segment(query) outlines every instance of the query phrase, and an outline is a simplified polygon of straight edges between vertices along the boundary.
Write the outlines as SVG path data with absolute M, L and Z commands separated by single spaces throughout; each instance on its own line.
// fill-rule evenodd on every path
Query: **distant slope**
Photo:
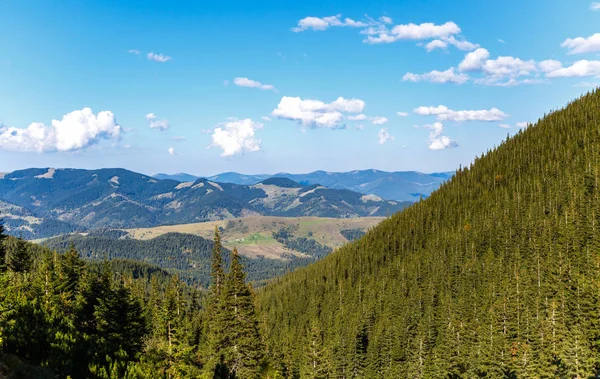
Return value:
M 65 230 L 76 224 L 79 231 L 99 228 L 129 228 L 188 223 L 235 218 L 254 215 L 264 215 L 289 217 L 310 216 L 344 218 L 390 215 L 404 208 L 406 203 L 384 200 L 376 196 L 365 195 L 347 190 L 331 189 L 318 185 L 304 186 L 284 178 L 269 179 L 251 186 L 215 182 L 205 179 L 199 179 L 193 182 L 180 182 L 168 179 L 162 180 L 122 169 L 81 170 L 44 168 L 20 170 L 5 175 L 0 181 L 0 200 L 18 207 L 20 213 L 47 222 L 53 221 L 63 223 Z M 41 225 L 34 222 L 27 225 L 31 234 L 37 238 L 49 235 L 39 231 Z M 12 235 L 20 232 L 10 224 L 7 229 Z
M 280 173 L 272 175 L 247 175 L 230 172 L 207 178 L 214 181 L 248 185 L 257 183 L 269 177 L 280 177 L 287 178 L 304 185 L 312 185 L 319 184 L 329 188 L 346 189 L 365 194 L 374 194 L 382 198 L 400 201 L 418 201 L 421 197 L 427 197 L 445 181 L 452 177 L 455 172 L 447 172 L 427 174 L 413 171 L 397 172 L 388 172 L 376 170 L 359 170 L 348 172 L 335 172 L 317 171 L 306 174 L 298 174 Z
M 175 180 L 181 182 L 193 182 L 200 178 L 200 177 L 184 173 L 171 174 L 159 173 L 152 176 L 155 178 L 161 180 L 169 179 L 170 180 Z
M 319 367 L 311 370 L 323 375 L 374 378 L 594 378 L 600 374 L 600 199 L 600 89 L 575 101 L 563 109 L 549 114 L 536 124 L 517 134 L 463 169 L 428 198 L 387 219 L 356 242 L 343 247 L 317 263 L 276 280 L 258 295 L 260 317 L 265 319 L 266 346 L 283 353 L 277 362 L 292 373 L 305 366 L 307 350 L 319 352 Z

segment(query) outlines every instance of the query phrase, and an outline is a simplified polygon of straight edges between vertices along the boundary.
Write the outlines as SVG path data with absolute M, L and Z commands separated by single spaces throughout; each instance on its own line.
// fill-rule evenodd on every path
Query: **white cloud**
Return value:
M 223 151 L 221 156 L 226 157 L 231 156 L 245 152 L 255 152 L 261 150 L 261 141 L 255 137 L 256 131 L 263 128 L 263 124 L 254 121 L 250 119 L 245 119 L 241 120 L 232 120 L 221 124 L 214 129 L 212 136 L 212 144 L 207 147 L 220 147 Z
M 573 85 L 576 87 L 584 87 L 593 88 L 600 87 L 600 83 L 588 82 L 589 81 L 584 81 Z
M 500 77 L 513 77 L 530 75 L 533 72 L 537 71 L 536 63 L 532 60 L 524 61 L 519 58 L 508 56 L 502 56 L 492 60 L 488 59 L 490 55 L 486 49 L 479 48 L 474 51 L 466 54 L 465 57 L 458 67 L 461 72 L 480 71 L 489 76 Z
M 261 82 L 252 80 L 245 77 L 238 77 L 234 79 L 234 84 L 241 87 L 253 88 L 257 88 L 263 90 L 271 90 L 275 92 L 277 91 L 275 87 L 273 85 L 269 84 L 262 84 Z
M 376 116 L 371 119 L 372 124 L 378 125 L 382 125 L 388 122 L 388 119 L 385 117 L 380 116 Z
M 559 61 L 553 60 L 547 60 L 539 63 L 540 69 L 545 72 L 546 76 L 550 78 L 555 77 L 573 77 L 596 76 L 600 76 L 600 61 L 595 61 L 581 60 L 574 63 L 568 67 L 563 67 Z
M 347 119 L 353 121 L 362 121 L 367 119 L 368 117 L 364 114 L 359 114 L 357 115 L 353 115 L 347 116 Z
M 383 145 L 384 144 L 388 141 L 393 140 L 395 140 L 395 137 L 390 134 L 389 133 L 387 129 L 388 128 L 383 128 L 379 131 L 378 136 L 378 140 L 379 144 Z
M 501 128 L 508 129 L 512 127 L 509 124 L 501 123 L 498 126 Z
M 447 37 L 451 35 L 460 33 L 460 28 L 453 22 L 447 22 L 441 25 L 437 25 L 433 23 L 424 23 L 417 25 L 412 23 L 399 25 L 394 26 L 389 32 L 386 28 L 381 28 L 373 33 L 365 33 L 369 34 L 365 40 L 368 43 L 390 43 L 399 40 L 421 40 Z
M 175 136 L 171 138 L 174 141 L 183 141 L 187 139 L 186 137 L 180 136 Z
M 454 66 L 444 71 L 440 71 L 434 70 L 428 73 L 422 74 L 407 73 L 402 77 L 403 81 L 408 81 L 415 82 L 426 81 L 434 83 L 448 83 L 463 84 L 469 80 L 469 76 L 465 74 L 456 72 Z
M 600 2 L 594 2 L 590 5 L 590 9 L 594 11 L 599 11 L 600 9 Z
M 172 59 L 170 56 L 168 56 L 161 54 L 156 54 L 152 52 L 151 52 L 147 54 L 147 58 L 154 61 L 164 63 Z
M 356 21 L 349 18 L 341 19 L 341 15 L 334 15 L 336 16 L 322 17 L 324 18 L 316 17 L 307 17 L 302 19 L 298 21 L 298 25 L 290 30 L 294 32 L 300 32 L 305 31 L 310 29 L 314 31 L 323 31 L 333 26 L 359 27 L 365 27 L 369 25 L 360 21 Z
M 304 100 L 298 97 L 291 97 L 283 96 L 276 109 L 272 112 L 272 116 L 282 119 L 297 121 L 304 127 L 314 128 L 319 127 L 335 129 L 342 127 L 340 123 L 344 117 L 343 113 L 361 113 L 365 106 L 365 102 L 359 99 L 345 99 L 341 97 L 330 103 L 325 103 L 321 101 L 308 99 Z
M 407 112 L 397 112 L 397 115 L 401 117 L 405 117 L 408 116 L 409 113 Z
M 498 39 L 498 42 L 503 43 L 504 43 L 506 42 L 502 39 Z
M 0 149 L 4 150 L 30 152 L 71 151 L 80 150 L 96 143 L 101 139 L 118 139 L 122 131 L 121 126 L 117 123 L 112 111 L 103 111 L 95 115 L 89 107 L 77 110 L 64 115 L 61 120 L 52 120 L 51 126 L 47 126 L 42 123 L 33 123 L 24 129 L 12 127 L 0 126 Z
M 157 117 L 154 113 L 150 113 L 145 116 L 146 120 L 149 122 L 149 126 L 152 130 L 153 129 L 161 131 L 164 131 L 170 128 L 170 125 L 168 121 L 163 119 L 157 119 Z
M 454 46 L 460 50 L 470 51 L 475 49 L 479 47 L 479 45 L 470 42 L 466 40 L 459 40 L 452 36 L 447 37 L 443 37 L 440 39 L 436 39 L 426 44 L 425 47 L 428 52 L 430 52 L 436 49 L 446 49 L 448 45 Z
M 173 156 L 174 155 L 176 154 L 175 151 L 173 147 L 171 147 L 168 149 L 168 153 Z
M 379 18 L 380 21 L 385 24 L 392 24 L 393 22 L 392 18 L 385 16 L 383 16 Z
M 464 110 L 456 111 L 442 105 L 436 107 L 432 106 L 427 107 L 423 106 L 414 109 L 414 113 L 421 115 L 435 115 L 438 120 L 443 121 L 454 121 L 458 122 L 465 121 L 484 121 L 488 122 L 495 121 L 500 121 L 509 116 L 497 108 L 492 108 L 489 110 Z
M 443 149 L 456 147 L 459 145 L 454 141 L 450 137 L 441 135 L 443 131 L 443 124 L 439 122 L 435 122 L 434 124 L 423 125 L 424 128 L 432 130 L 429 135 L 428 149 L 433 150 L 441 150 Z
M 600 52 L 600 33 L 596 33 L 586 38 L 578 37 L 573 39 L 569 38 L 564 41 L 560 46 L 569 49 L 568 53 L 569 55 L 585 53 Z
M 427 51 L 430 52 L 433 50 L 438 49 L 436 48 L 444 49 L 448 46 L 447 42 L 440 40 L 432 40 L 432 41 L 426 44 L 425 46 Z
M 140 53 L 140 51 L 135 49 L 130 49 L 129 51 L 128 49 L 128 53 L 135 54 L 135 55 L 139 55 Z
M 522 128 L 527 127 L 529 123 L 527 122 L 517 122 L 516 125 L 518 128 Z
M 529 76 L 538 71 L 538 67 L 534 60 L 524 60 L 510 56 L 500 56 L 495 59 L 489 59 L 490 56 L 489 51 L 483 48 L 479 48 L 466 54 L 464 58 L 460 63 L 458 67 L 460 72 L 476 72 L 481 73 L 485 76 L 474 79 L 475 84 L 501 86 L 512 86 L 522 84 L 534 84 L 543 82 L 542 80 L 536 79 L 526 79 L 520 80 L 516 78 L 524 76 Z

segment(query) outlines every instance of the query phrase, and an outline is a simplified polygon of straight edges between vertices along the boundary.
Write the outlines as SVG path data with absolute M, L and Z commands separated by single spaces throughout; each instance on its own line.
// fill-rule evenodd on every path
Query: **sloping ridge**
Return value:
M 550 114 L 479 158 L 468 168 L 459 169 L 454 177 L 428 198 L 387 219 L 361 239 L 338 250 L 321 261 L 276 280 L 258 294 L 259 313 L 267 321 L 264 329 L 267 344 L 273 352 L 281 352 L 280 362 L 292 370 L 305 370 L 307 346 L 317 346 L 324 370 L 347 377 L 385 378 L 454 377 L 593 377 L 600 368 L 600 90 L 583 96 L 563 109 Z

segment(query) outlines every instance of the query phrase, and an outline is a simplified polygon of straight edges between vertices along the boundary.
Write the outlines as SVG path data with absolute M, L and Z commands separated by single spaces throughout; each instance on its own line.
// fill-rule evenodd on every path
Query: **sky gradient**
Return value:
M 0 173 L 28 167 L 123 168 L 150 174 L 160 172 L 210 175 L 227 171 L 250 173 L 341 171 L 372 168 L 393 171 L 449 171 L 466 164 L 527 124 L 600 84 L 600 4 L 584 1 L 437 1 L 324 1 L 201 1 L 8 1 L 0 2 L 0 152 Z

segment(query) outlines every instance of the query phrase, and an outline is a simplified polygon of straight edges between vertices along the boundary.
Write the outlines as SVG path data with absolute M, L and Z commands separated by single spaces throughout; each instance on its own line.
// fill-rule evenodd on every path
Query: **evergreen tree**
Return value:
M 227 314 L 227 330 L 230 336 L 230 340 L 225 361 L 231 372 L 240 378 L 254 378 L 258 377 L 263 356 L 263 348 L 258 327 L 258 321 L 255 309 L 252 290 L 245 282 L 245 274 L 241 265 L 238 250 L 233 248 L 230 271 L 226 278 L 226 284 L 224 288 L 224 301 Z
M 22 273 L 27 272 L 30 270 L 32 263 L 32 257 L 25 240 L 19 238 L 16 239 L 6 247 L 6 263 L 9 270 L 16 273 Z
M 0 218 L 0 274 L 1 274 L 6 271 L 6 250 L 5 245 L 6 235 L 5 233 L 3 220 L 4 219 Z

